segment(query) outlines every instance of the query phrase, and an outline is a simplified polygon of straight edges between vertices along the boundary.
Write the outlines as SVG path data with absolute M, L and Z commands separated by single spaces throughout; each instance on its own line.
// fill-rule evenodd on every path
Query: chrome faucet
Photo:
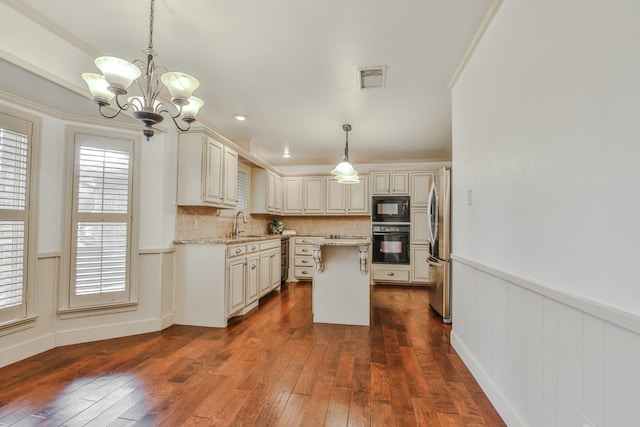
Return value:
M 238 238 L 240 233 L 242 232 L 239 228 L 238 217 L 242 214 L 243 223 L 247 224 L 247 220 L 243 211 L 238 211 L 235 217 L 234 236 L 232 237 L 237 238 Z

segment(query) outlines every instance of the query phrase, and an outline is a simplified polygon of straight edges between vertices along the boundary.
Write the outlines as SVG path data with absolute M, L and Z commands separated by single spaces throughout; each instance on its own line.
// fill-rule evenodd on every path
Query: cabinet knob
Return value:
M 304 275 L 310 274 L 308 272 L 308 271 L 305 270 L 305 271 L 300 272 Z
M 240 253 L 241 251 L 240 247 L 239 249 L 238 247 L 235 251 L 236 254 Z
M 309 250 L 305 248 L 301 250 L 303 251 L 301 252 L 309 252 Z
M 256 265 L 254 264 L 252 264 L 251 268 L 252 270 L 256 269 Z
M 256 250 L 256 246 L 255 245 L 251 247 L 251 250 Z
M 308 260 L 305 259 L 300 262 L 307 264 L 305 263 L 308 263 Z
M 392 272 L 387 272 L 387 274 L 386 272 L 387 276 L 394 276 L 394 273 Z

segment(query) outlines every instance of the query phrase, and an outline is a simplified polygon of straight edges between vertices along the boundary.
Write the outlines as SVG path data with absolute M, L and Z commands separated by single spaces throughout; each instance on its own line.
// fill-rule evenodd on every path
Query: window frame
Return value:
M 136 310 L 138 302 L 138 255 L 139 251 L 138 238 L 139 233 L 138 220 L 140 153 L 141 138 L 135 134 L 67 126 L 66 135 L 65 178 L 64 188 L 65 194 L 64 203 L 65 207 L 63 257 L 61 265 L 62 275 L 58 313 L 61 318 L 78 317 L 94 314 Z M 104 293 L 81 296 L 75 295 L 75 285 L 74 280 L 76 224 L 87 219 L 87 214 L 77 213 L 77 198 L 75 193 L 78 176 L 79 164 L 78 153 L 84 137 L 95 138 L 101 141 L 84 145 L 109 147 L 120 150 L 127 146 L 131 156 L 130 163 L 130 205 L 127 213 L 129 225 L 127 250 L 125 290 L 117 293 Z M 113 218 L 113 214 L 100 214 L 107 219 Z
M 21 304 L 7 309 L 0 316 L 0 335 L 17 331 L 28 327 L 32 327 L 35 322 L 37 312 L 35 304 L 37 247 L 37 234 L 38 218 L 37 211 L 40 146 L 41 134 L 41 119 L 36 116 L 22 112 L 0 104 L 0 112 L 5 118 L 9 124 L 7 129 L 18 133 L 16 129 L 11 130 L 12 124 L 9 122 L 16 121 L 23 122 L 17 127 L 28 125 L 28 146 L 25 203 L 24 215 L 16 215 L 14 210 L 0 216 L 2 220 L 14 219 L 20 216 L 24 218 L 25 229 L 24 233 L 23 288 L 23 299 Z

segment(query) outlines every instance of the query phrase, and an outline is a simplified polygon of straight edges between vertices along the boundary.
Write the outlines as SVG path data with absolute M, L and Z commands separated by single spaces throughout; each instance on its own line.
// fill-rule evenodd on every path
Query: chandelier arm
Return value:
M 177 128 L 181 131 L 187 131 L 190 129 L 191 123 L 192 122 L 188 122 L 184 121 L 188 124 L 186 128 L 182 128 L 178 122 L 175 120 L 182 115 L 182 106 L 175 106 L 178 110 L 178 112 L 175 116 L 171 114 L 171 112 L 165 108 L 158 112 L 160 113 L 158 114 L 165 113 L 170 116 L 174 123 Z
M 121 109 L 117 110 L 115 114 L 111 115 L 108 115 L 103 112 L 103 107 L 107 106 L 108 104 L 104 105 L 99 105 L 99 112 L 103 117 L 108 119 L 112 119 L 118 116 L 123 110 L 124 109 Z

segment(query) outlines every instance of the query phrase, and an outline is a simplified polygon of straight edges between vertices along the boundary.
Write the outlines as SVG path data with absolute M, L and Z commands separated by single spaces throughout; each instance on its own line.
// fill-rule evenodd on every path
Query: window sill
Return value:
M 134 311 L 138 308 L 138 302 L 129 302 L 127 303 L 122 303 L 110 305 L 92 306 L 73 308 L 66 308 L 58 310 L 58 317 L 61 319 L 69 319 L 111 314 Z
M 38 316 L 31 316 L 21 319 L 8 321 L 0 324 L 0 336 L 8 335 L 14 333 L 34 327 Z

